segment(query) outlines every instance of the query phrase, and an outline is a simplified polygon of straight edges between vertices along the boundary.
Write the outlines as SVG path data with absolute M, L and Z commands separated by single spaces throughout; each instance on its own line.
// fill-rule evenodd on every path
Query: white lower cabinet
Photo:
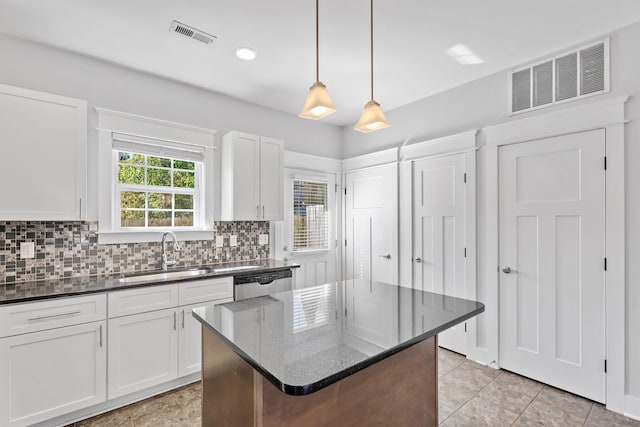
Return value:
M 39 422 L 106 401 L 106 366 L 107 360 L 105 334 L 106 322 L 101 321 L 25 334 L 0 339 L 0 379 L 0 426 L 24 426 Z
M 202 303 L 189 306 L 179 307 L 180 324 L 179 339 L 179 362 L 178 375 L 181 377 L 201 371 L 201 323 L 194 318 L 192 314 L 193 308 L 200 307 L 204 305 L 217 304 L 234 301 L 231 299 L 220 300 L 203 304 Z
M 110 319 L 108 325 L 109 332 L 108 383 L 108 398 L 112 399 L 178 378 L 178 322 L 176 309 L 168 309 Z

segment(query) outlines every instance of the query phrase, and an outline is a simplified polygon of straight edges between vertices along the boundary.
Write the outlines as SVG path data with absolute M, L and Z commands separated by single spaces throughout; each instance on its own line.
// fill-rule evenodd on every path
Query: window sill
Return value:
M 134 232 L 128 231 L 122 231 L 120 232 L 98 232 L 98 244 L 105 244 L 139 243 L 151 242 L 161 242 L 164 231 L 138 231 Z M 174 231 L 179 241 L 209 240 L 213 240 L 214 237 L 213 230 L 201 230 L 177 231 L 171 230 Z

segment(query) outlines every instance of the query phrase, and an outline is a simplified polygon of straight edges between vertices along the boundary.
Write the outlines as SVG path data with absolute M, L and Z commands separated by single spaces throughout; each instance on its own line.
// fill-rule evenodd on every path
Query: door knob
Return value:
M 518 273 L 518 270 L 511 269 L 509 266 L 503 266 L 502 268 L 502 272 L 506 274 L 514 273 Z
M 423 260 L 419 257 L 417 257 L 416 259 L 415 257 L 415 262 L 417 263 L 421 263 L 422 261 Z
M 387 254 L 380 255 L 378 256 L 386 259 L 391 259 L 391 254 L 387 253 Z

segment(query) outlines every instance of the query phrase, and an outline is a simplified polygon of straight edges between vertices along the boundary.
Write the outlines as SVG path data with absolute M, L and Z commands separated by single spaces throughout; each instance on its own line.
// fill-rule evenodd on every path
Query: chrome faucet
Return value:
M 168 231 L 163 234 L 162 241 L 162 270 L 167 272 L 168 267 L 177 264 L 176 257 L 176 252 L 180 251 L 181 247 L 178 243 L 176 235 L 173 231 Z M 167 236 L 170 236 L 173 242 L 174 258 L 171 262 L 167 260 L 166 245 Z

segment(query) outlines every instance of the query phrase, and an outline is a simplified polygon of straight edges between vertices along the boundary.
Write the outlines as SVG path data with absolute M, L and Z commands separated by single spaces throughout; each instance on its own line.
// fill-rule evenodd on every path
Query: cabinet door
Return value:
M 0 185 L 0 220 L 75 220 L 85 218 L 86 204 L 86 181 L 87 105 L 86 101 L 63 97 L 4 85 L 0 85 L 0 133 L 4 142 L 0 148 L 0 157 L 3 161 L 0 170 L 0 182 L 12 185 Z
M 106 322 L 102 321 L 21 335 L 0 339 L 0 404 L 0 426 L 25 426 L 103 402 L 106 398 L 106 340 L 104 335 Z
M 260 220 L 284 220 L 283 189 L 284 145 L 282 141 L 263 137 L 260 142 Z
M 233 298 L 181 307 L 179 309 L 180 322 L 179 345 L 179 363 L 178 374 L 180 377 L 201 371 L 201 323 L 194 318 L 192 314 L 192 309 L 206 305 L 213 305 L 233 301 Z
M 109 332 L 108 363 L 108 397 L 111 399 L 175 379 L 178 373 L 178 312 L 174 309 L 158 311 L 110 319 L 108 325 Z
M 236 132 L 231 132 L 223 137 L 222 162 L 221 214 L 222 220 L 257 220 L 260 213 L 259 198 L 259 186 L 260 148 L 258 136 Z

